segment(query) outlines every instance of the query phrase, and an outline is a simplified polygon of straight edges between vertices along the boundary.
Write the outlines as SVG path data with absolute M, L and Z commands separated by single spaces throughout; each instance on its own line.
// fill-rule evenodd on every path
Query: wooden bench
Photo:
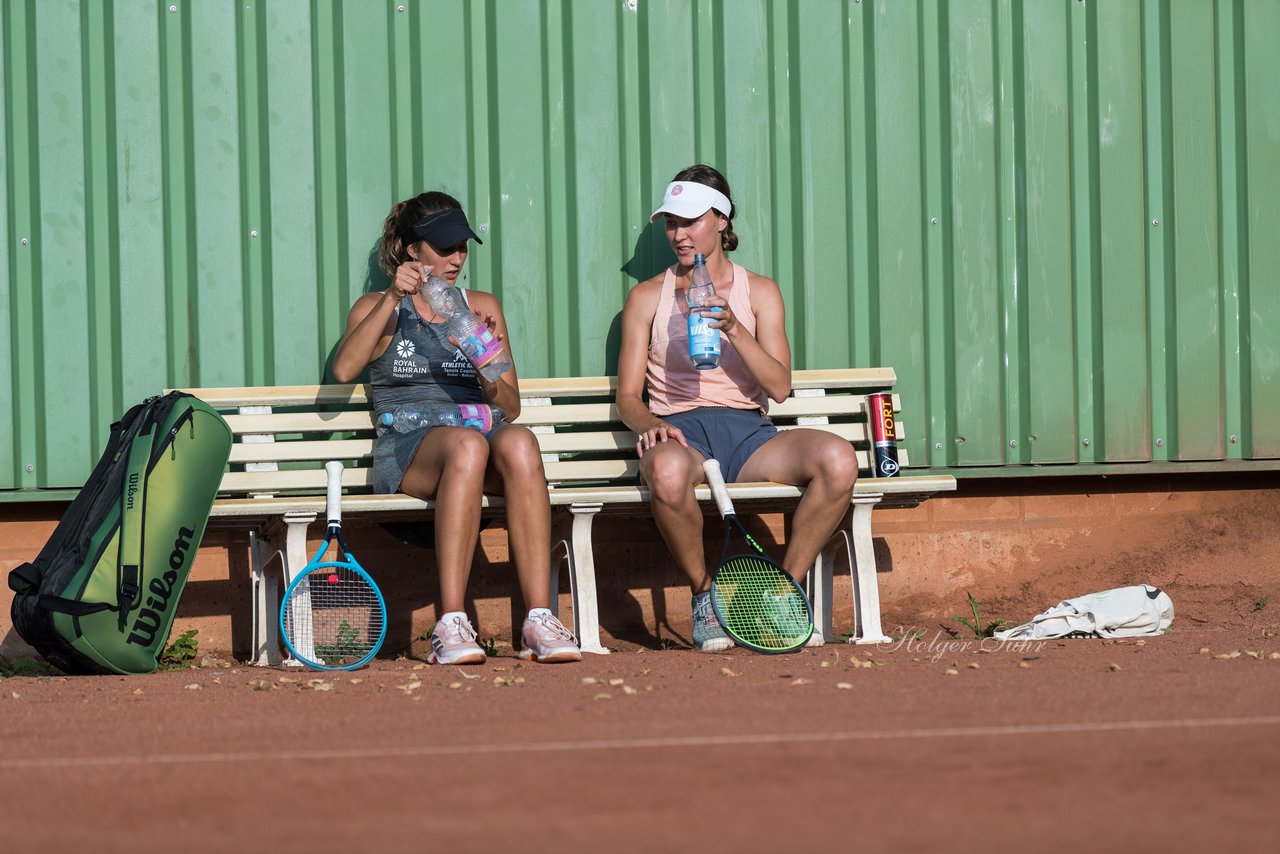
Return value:
M 317 519 L 324 525 L 324 461 L 344 461 L 344 520 L 392 521 L 427 517 L 435 504 L 404 495 L 378 495 L 371 492 L 373 427 L 366 389 L 361 385 L 185 389 L 224 413 L 235 435 L 229 466 L 212 509 L 210 525 L 249 528 L 253 592 L 252 659 L 257 665 L 279 662 L 277 617 L 280 587 L 307 563 L 307 530 Z M 537 433 L 543 454 L 555 526 L 551 599 L 553 610 L 559 601 L 559 567 L 568 566 L 575 633 L 584 652 L 607 653 L 599 638 L 592 525 L 597 514 L 649 515 L 647 489 L 634 485 L 638 464 L 634 434 L 619 420 L 615 405 L 616 377 L 522 379 L 522 411 L 518 421 Z M 957 485 L 951 476 L 913 476 L 908 472 L 893 478 L 860 477 L 851 500 L 853 510 L 817 562 L 808 582 L 817 626 L 830 641 L 833 573 L 841 553 L 849 565 L 853 586 L 855 632 L 850 642 L 883 643 L 871 526 L 872 509 L 877 506 L 909 507 Z M 791 398 L 769 412 L 783 431 L 803 425 L 831 431 L 855 443 L 864 475 L 868 470 L 867 392 L 890 389 L 897 378 L 891 368 L 795 371 Z M 730 492 L 741 514 L 792 510 L 804 492 L 796 487 L 772 483 L 731 483 Z M 481 511 L 486 517 L 501 516 L 503 499 L 485 495 Z M 696 495 L 708 513 L 715 514 L 708 489 L 701 487 Z M 900 448 L 900 463 L 909 464 Z

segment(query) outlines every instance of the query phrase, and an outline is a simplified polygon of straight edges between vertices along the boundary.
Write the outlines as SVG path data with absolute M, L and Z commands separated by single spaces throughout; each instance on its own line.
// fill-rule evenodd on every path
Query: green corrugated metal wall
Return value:
M 380 282 L 370 256 L 392 201 L 437 186 L 460 196 L 487 242 L 471 255 L 469 284 L 501 294 L 523 376 L 611 373 L 617 344 L 616 318 L 629 287 L 667 262 L 665 240 L 646 220 L 671 174 L 698 159 L 723 168 L 738 200 L 739 262 L 776 278 L 785 293 L 797 368 L 891 364 L 899 373 L 912 462 L 954 467 L 1280 458 L 1280 4 L 1272 0 L 864 0 L 500 0 L 5 1 L 0 5 L 3 114 L 0 394 L 0 490 L 78 486 L 84 479 L 112 421 L 126 405 L 167 386 L 319 382 L 353 299 Z

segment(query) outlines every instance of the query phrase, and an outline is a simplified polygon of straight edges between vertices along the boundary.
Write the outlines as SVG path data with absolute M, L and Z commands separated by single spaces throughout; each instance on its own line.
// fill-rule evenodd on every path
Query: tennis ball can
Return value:
M 696 254 L 691 275 L 691 281 L 686 295 L 689 311 L 687 319 L 689 355 L 693 367 L 699 370 L 709 370 L 718 367 L 721 353 L 720 331 L 709 324 L 716 320 L 715 316 L 705 316 L 702 311 L 719 312 L 719 307 L 707 306 L 706 301 L 715 295 L 715 289 L 705 262 L 704 254 Z
M 893 397 L 891 393 L 876 393 L 868 396 L 868 416 L 872 438 L 872 476 L 879 478 L 899 476 L 900 468 L 896 447 L 897 436 L 896 423 L 893 407 Z

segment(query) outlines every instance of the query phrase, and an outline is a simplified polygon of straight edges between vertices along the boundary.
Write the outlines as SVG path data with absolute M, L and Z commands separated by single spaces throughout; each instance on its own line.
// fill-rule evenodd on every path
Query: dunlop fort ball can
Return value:
M 900 472 L 896 446 L 897 436 L 896 423 L 893 408 L 893 397 L 891 393 L 876 393 L 868 396 L 868 419 L 870 423 L 872 443 L 872 476 L 878 478 L 898 476 Z

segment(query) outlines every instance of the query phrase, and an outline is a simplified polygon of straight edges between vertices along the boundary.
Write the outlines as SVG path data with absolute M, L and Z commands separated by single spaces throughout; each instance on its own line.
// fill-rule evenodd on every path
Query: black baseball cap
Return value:
M 484 243 L 471 228 L 464 211 L 454 208 L 447 208 L 428 215 L 425 219 L 411 226 L 413 233 L 420 240 L 426 240 L 434 249 L 443 250 L 456 246 L 468 239 L 473 239 L 479 244 Z

